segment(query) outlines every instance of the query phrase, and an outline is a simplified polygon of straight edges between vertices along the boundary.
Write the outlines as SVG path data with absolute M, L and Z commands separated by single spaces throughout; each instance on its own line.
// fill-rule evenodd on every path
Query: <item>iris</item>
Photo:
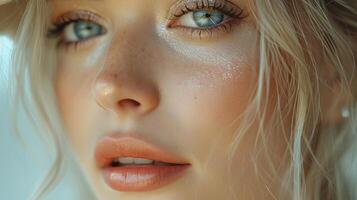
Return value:
M 103 32 L 103 27 L 95 23 L 87 22 L 83 21 L 79 21 L 74 23 L 73 24 L 73 30 L 74 34 L 78 40 L 85 40 L 102 34 Z
M 224 20 L 225 16 L 224 14 L 220 12 L 215 10 L 213 11 L 200 10 L 198 11 L 193 12 L 193 18 L 196 25 L 202 28 L 207 28 L 214 27 L 221 23 Z

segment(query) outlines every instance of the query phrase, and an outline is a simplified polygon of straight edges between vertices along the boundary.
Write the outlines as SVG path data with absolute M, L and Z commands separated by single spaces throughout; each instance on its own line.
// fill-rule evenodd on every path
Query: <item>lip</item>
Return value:
M 107 185 L 111 187 L 112 189 L 123 192 L 143 192 L 157 189 L 165 186 L 177 180 L 185 174 L 184 172 L 190 167 L 190 164 L 183 159 L 148 142 L 132 136 L 121 136 L 114 134 L 115 135 L 106 136 L 99 140 L 96 145 L 95 152 L 95 159 L 102 173 L 103 178 Z M 114 158 L 126 157 L 141 158 L 167 163 L 167 165 L 156 165 L 152 164 L 142 165 L 134 165 L 112 166 L 111 164 Z

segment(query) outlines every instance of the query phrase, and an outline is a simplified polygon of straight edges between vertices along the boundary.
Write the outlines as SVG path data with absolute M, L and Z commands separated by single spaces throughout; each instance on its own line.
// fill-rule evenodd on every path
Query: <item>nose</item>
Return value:
M 138 75 L 132 74 L 128 72 L 112 70 L 105 70 L 99 74 L 95 82 L 94 88 L 95 90 L 95 97 L 97 104 L 106 110 L 111 111 L 122 117 L 124 116 L 131 115 L 139 116 L 147 114 L 154 110 L 158 106 L 159 102 L 159 94 L 157 88 L 154 83 L 151 82 L 146 79 L 142 78 Z

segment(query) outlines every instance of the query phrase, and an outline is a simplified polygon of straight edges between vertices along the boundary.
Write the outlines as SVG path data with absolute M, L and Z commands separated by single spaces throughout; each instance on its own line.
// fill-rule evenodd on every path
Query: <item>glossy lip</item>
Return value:
M 142 192 L 157 189 L 175 181 L 184 175 L 184 171 L 190 167 L 190 164 L 183 159 L 168 152 L 152 144 L 138 138 L 131 136 L 119 136 L 119 134 L 115 134 L 104 137 L 97 142 L 95 153 L 95 159 L 98 165 L 101 169 L 102 174 L 105 181 L 109 186 L 115 190 L 126 192 Z M 173 164 L 175 165 L 162 166 L 158 165 L 128 165 L 117 167 L 110 166 L 114 158 L 127 157 L 141 158 L 158 161 Z

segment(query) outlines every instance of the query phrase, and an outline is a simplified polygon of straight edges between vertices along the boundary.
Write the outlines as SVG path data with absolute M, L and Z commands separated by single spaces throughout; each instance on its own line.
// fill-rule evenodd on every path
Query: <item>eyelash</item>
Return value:
M 189 34 L 192 38 L 198 37 L 198 39 L 208 38 L 213 37 L 213 34 L 218 34 L 222 32 L 227 33 L 231 31 L 233 26 L 238 24 L 240 21 L 246 17 L 244 14 L 243 10 L 236 6 L 228 0 L 215 0 L 207 4 L 208 0 L 197 0 L 190 2 L 194 7 L 189 7 L 188 3 L 184 2 L 185 0 L 181 0 L 175 8 L 179 12 L 174 13 L 167 26 L 169 28 L 173 28 L 181 30 Z M 72 12 L 62 15 L 53 25 L 53 27 L 49 29 L 48 33 L 48 37 L 53 38 L 59 39 L 57 43 L 57 47 L 63 47 L 67 48 L 72 46 L 76 48 L 97 37 L 86 39 L 82 41 L 66 42 L 61 36 L 61 34 L 63 38 L 64 31 L 67 26 L 72 23 L 84 21 L 85 22 L 96 23 L 101 26 L 102 26 L 105 31 L 103 34 L 107 32 L 106 31 L 105 27 L 101 25 L 100 21 L 100 17 L 93 13 L 89 11 L 78 11 Z M 209 9 L 216 10 L 232 18 L 226 22 L 213 27 L 205 28 L 197 28 L 181 26 L 175 26 L 175 23 L 179 18 L 188 13 L 200 10 L 207 10 Z
M 181 0 L 176 7 L 177 10 L 177 6 L 179 11 L 174 14 L 174 17 L 178 18 L 189 12 L 191 12 L 203 9 L 208 9 L 212 8 L 222 12 L 227 15 L 234 18 L 244 18 L 243 15 L 243 10 L 239 8 L 229 1 L 227 0 L 215 0 L 212 2 L 208 3 L 208 5 L 205 5 L 206 2 L 207 4 L 207 0 L 195 0 L 190 3 L 194 6 L 193 8 L 189 8 L 188 3 L 182 2 L 183 1 L 188 1 L 186 0 Z M 229 5 L 229 7 L 226 6 Z
M 85 44 L 86 42 L 96 38 L 92 38 L 81 41 L 72 42 L 68 42 L 64 41 L 62 34 L 64 34 L 65 29 L 69 24 L 82 21 L 92 23 L 96 23 L 103 27 L 104 31 L 103 35 L 106 31 L 105 27 L 101 25 L 100 18 L 100 17 L 93 13 L 89 11 L 85 11 L 79 10 L 81 11 L 72 12 L 63 15 L 59 18 L 56 21 L 53 25 L 48 31 L 48 37 L 58 39 L 57 46 L 58 47 L 63 47 L 65 48 L 73 46 L 74 48 L 78 48 L 80 44 L 81 45 Z
M 244 10 L 235 5 L 227 0 L 216 0 L 209 2 L 206 0 L 196 0 L 190 3 L 194 6 L 190 8 L 185 2 L 188 0 L 183 0 L 174 8 L 180 11 L 176 12 L 170 20 L 170 22 L 167 27 L 170 28 L 176 28 L 182 30 L 186 33 L 195 38 L 197 37 L 199 39 L 212 38 L 214 34 L 225 33 L 229 33 L 235 25 L 238 25 L 243 19 L 248 16 L 244 14 Z M 208 10 L 213 9 L 219 11 L 228 16 L 232 18 L 226 22 L 214 27 L 204 28 L 196 28 L 181 26 L 176 26 L 175 23 L 176 20 L 188 13 L 200 10 Z

